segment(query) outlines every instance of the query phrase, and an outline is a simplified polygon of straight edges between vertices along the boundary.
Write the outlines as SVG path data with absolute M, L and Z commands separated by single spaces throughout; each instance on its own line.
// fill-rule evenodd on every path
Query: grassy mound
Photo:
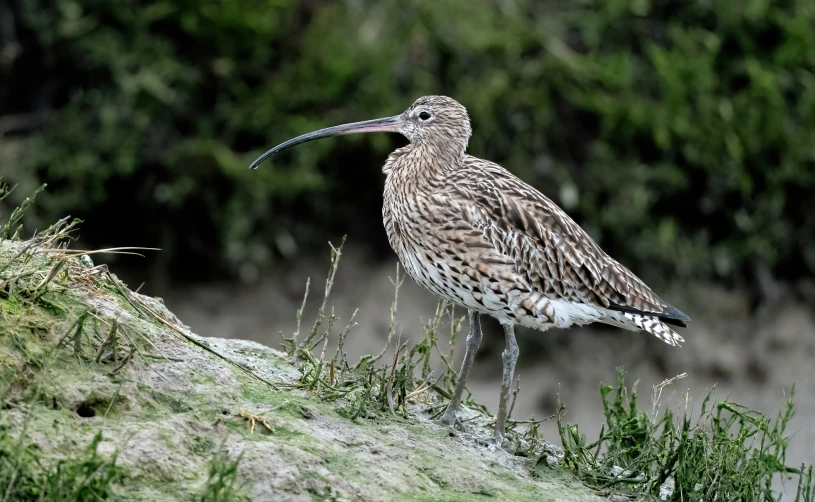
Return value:
M 143 500 L 386 500 L 463 500 L 490 496 L 518 500 L 601 500 L 569 473 L 559 471 L 543 477 L 536 472 L 533 459 L 490 450 L 430 423 L 431 410 L 443 407 L 432 387 L 443 391 L 444 381 L 418 383 L 407 374 L 424 348 L 398 346 L 393 357 L 366 357 L 353 367 L 346 362 L 341 347 L 330 361 L 318 346 L 315 357 L 309 350 L 329 337 L 335 316 L 327 315 L 299 340 L 288 339 L 299 358 L 249 341 L 198 338 L 159 301 L 131 291 L 103 265 L 94 266 L 89 253 L 65 249 L 76 224 L 65 219 L 28 241 L 10 239 L 7 231 L 0 242 L 0 376 L 0 500 L 97 500 L 105 498 Z M 467 428 L 475 436 L 486 436 L 487 414 L 472 409 L 474 419 Z

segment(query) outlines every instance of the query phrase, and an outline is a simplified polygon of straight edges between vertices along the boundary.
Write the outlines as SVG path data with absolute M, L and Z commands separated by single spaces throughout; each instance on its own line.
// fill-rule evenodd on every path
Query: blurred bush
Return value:
M 330 2 L 281 0 L 138 1 L 76 0 L 13 0 L 0 7 L 0 170 L 6 182 L 19 183 L 18 197 L 43 180 L 49 183 L 41 215 L 47 222 L 65 213 L 87 218 L 84 237 L 103 245 L 156 245 L 165 249 L 158 269 L 177 274 L 229 273 L 291 257 L 348 230 L 352 242 L 367 242 L 379 252 L 387 249 L 380 219 L 382 174 L 378 171 L 388 152 L 405 141 L 379 134 L 313 142 L 249 172 L 247 165 L 262 151 L 288 138 L 320 127 L 399 113 L 421 94 L 448 94 L 468 106 L 475 126 L 469 152 L 501 163 L 557 201 L 613 255 L 645 276 L 715 277 L 738 282 L 761 269 L 786 278 L 815 271 L 815 29 L 815 5 L 810 0 L 684 1 L 619 0 L 556 2 L 526 0 L 425 2 L 418 0 L 350 0 Z

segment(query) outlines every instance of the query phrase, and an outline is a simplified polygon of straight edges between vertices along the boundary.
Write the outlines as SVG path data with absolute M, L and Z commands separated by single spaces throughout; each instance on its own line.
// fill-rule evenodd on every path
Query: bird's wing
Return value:
M 683 326 L 689 317 L 662 300 L 634 274 L 609 256 L 559 207 L 538 191 L 496 164 L 468 156 L 462 169 L 451 174 L 448 182 L 463 216 L 487 233 L 492 244 L 504 254 L 513 258 L 518 272 L 548 297 L 564 299 L 625 312 L 654 315 L 667 322 Z

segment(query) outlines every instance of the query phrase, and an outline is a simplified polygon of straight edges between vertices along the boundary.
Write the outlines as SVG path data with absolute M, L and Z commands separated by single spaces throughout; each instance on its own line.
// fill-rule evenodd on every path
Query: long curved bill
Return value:
M 307 142 L 327 137 L 353 134 L 357 133 L 380 132 L 399 132 L 398 127 L 401 122 L 401 116 L 396 116 L 353 123 L 330 127 L 296 137 L 272 148 L 258 158 L 250 165 L 250 169 L 255 169 L 265 160 L 288 148 Z

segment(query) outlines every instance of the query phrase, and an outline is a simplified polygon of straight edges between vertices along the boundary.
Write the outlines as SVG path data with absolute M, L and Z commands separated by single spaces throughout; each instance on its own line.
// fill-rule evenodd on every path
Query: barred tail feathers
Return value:
M 631 313 L 623 313 L 623 317 L 632 325 L 641 330 L 653 335 L 670 345 L 675 346 L 679 346 L 679 344 L 685 342 L 683 338 L 670 328 L 658 318 L 653 316 L 647 316 Z

